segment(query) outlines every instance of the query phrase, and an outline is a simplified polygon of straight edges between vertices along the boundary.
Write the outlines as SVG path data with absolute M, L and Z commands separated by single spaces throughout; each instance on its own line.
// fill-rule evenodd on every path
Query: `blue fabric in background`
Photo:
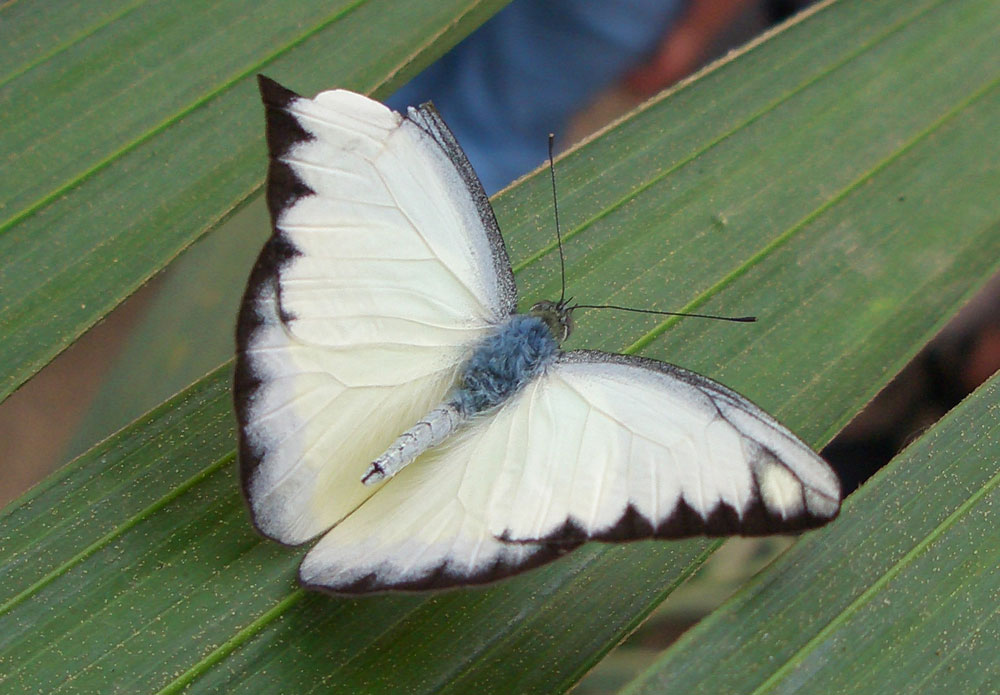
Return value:
M 388 99 L 389 106 L 400 111 L 431 99 L 455 134 L 490 195 L 547 158 L 547 135 L 551 132 L 558 136 L 564 131 L 571 116 L 584 107 L 601 91 L 620 79 L 655 49 L 686 5 L 685 0 L 516 0 Z

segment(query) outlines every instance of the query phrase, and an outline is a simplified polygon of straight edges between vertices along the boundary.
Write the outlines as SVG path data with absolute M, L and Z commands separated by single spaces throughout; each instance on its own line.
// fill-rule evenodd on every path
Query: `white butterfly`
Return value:
M 529 315 L 515 315 L 516 293 L 511 267 L 489 201 L 458 144 L 433 108 L 426 105 L 403 116 L 361 95 L 337 89 L 308 100 L 261 76 L 271 159 L 267 195 L 275 229 L 251 274 L 239 317 L 235 399 L 240 428 L 240 470 L 254 523 L 263 534 L 285 544 L 300 544 L 324 533 L 300 565 L 300 579 L 306 586 L 339 592 L 437 588 L 488 582 L 542 564 L 588 540 L 774 533 L 818 526 L 837 516 L 840 500 L 839 480 L 827 464 L 780 424 L 740 395 L 700 375 L 655 360 L 591 351 L 562 352 L 557 345 L 568 333 L 569 310 L 559 303 L 540 303 Z

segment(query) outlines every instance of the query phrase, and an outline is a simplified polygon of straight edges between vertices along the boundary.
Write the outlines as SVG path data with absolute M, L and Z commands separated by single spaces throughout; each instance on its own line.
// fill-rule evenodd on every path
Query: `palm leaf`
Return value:
M 1000 473 L 996 455 L 1000 447 L 1000 421 L 996 418 L 1000 376 L 996 376 L 903 453 L 846 503 L 841 522 L 803 540 L 721 609 L 700 624 L 623 691 L 631 695 L 668 692 L 713 693 L 867 692 L 872 693 L 931 692 L 989 692 L 1000 679 L 1000 664 L 993 656 L 993 639 L 1000 625 L 996 598 L 1000 589 L 1000 531 L 992 512 L 1000 495 Z
M 19 55 L 2 63 L 5 174 L 0 183 L 0 326 L 0 400 L 6 396 L 193 241 L 260 192 L 263 143 L 252 76 L 262 70 L 283 79 L 302 74 L 302 91 L 319 90 L 330 79 L 359 91 L 387 93 L 403 74 L 428 63 L 501 4 L 500 0 L 396 3 L 385 0 L 285 3 L 274 0 L 247 5 L 235 0 L 220 3 L 200 1 L 181 3 L 110 3 L 92 15 L 90 3 L 9 3 L 0 8 L 4 37 L 34 37 L 31 42 L 18 38 Z M 48 43 L 50 24 L 55 42 Z
M 627 349 L 699 369 L 754 398 L 814 445 L 824 444 L 996 269 L 1000 244 L 998 146 L 992 133 L 1000 108 L 997 52 L 1000 9 L 991 1 L 911 2 L 832 2 L 645 107 L 567 156 L 559 164 L 570 290 L 579 298 L 669 309 L 692 307 L 761 316 L 754 326 L 652 320 L 648 317 L 587 315 L 571 347 Z M 196 691 L 549 692 L 567 690 L 716 547 L 707 541 L 590 545 L 552 565 L 484 590 L 342 599 L 302 593 L 292 579 L 301 552 L 259 540 L 248 525 L 236 485 L 226 365 L 62 469 L 5 510 L 0 520 L 0 685 L 14 692 Z M 557 287 L 546 178 L 536 175 L 503 193 L 496 201 L 525 302 L 552 295 Z M 107 241 L 131 275 L 101 268 L 100 279 L 119 298 L 172 255 L 158 241 L 136 234 L 128 244 Z M 816 554 L 796 551 L 746 590 L 780 580 L 785 587 L 805 587 L 817 566 Z M 712 649 L 753 640 L 756 622 L 720 631 L 715 617 L 677 649 Z M 70 294 L 40 292 L 18 305 L 21 317 L 70 313 Z M 828 552 L 846 557 L 862 523 L 851 518 L 857 502 L 828 530 Z M 827 652 L 809 652 L 760 678 L 765 685 L 798 682 L 800 664 L 822 666 Z M 52 203 L 58 205 L 89 183 L 92 195 L 109 194 L 103 171 L 125 175 L 135 147 Z M 201 228 L 224 215 L 233 197 L 201 181 Z M 64 249 L 11 241 L 13 227 L 0 242 L 8 244 L 1 272 L 14 272 L 24 243 L 41 260 Z M 203 131 L 231 127 L 206 109 L 176 147 L 198 149 Z M 15 384 L 54 352 L 37 349 L 9 371 Z M 955 497 L 930 495 L 926 520 L 947 518 Z M 70 331 L 55 328 L 49 336 L 65 341 L 105 309 L 93 309 Z M 876 554 L 910 531 L 864 539 Z M 231 118 L 253 124 L 258 107 L 248 97 Z M 257 186 L 262 158 L 247 155 L 245 165 L 255 172 L 241 196 Z M 120 215 L 121 199 L 97 198 L 93 208 Z M 302 93 L 317 89 L 319 77 L 285 79 Z M 971 421 L 992 428 L 996 412 L 982 407 Z M 224 160 L 236 171 L 232 154 L 207 151 L 201 161 Z M 823 597 L 804 592 L 801 607 L 818 611 Z M 794 634 L 794 619 L 779 611 L 769 617 Z M 236 80 L 232 94 L 250 90 L 246 80 Z M 839 590 L 841 598 L 872 578 Z M 766 660 L 768 643 L 750 655 Z M 169 181 L 159 193 L 173 201 Z

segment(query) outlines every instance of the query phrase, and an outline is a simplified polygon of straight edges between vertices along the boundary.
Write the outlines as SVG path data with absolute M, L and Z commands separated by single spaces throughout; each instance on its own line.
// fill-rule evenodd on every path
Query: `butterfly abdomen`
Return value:
M 361 481 L 367 486 L 391 477 L 421 454 L 439 444 L 454 432 L 462 422 L 468 419 L 453 403 L 445 403 L 435 408 L 412 427 L 398 437 L 391 447 L 372 463 Z
M 442 404 L 434 408 L 415 425 L 399 436 L 387 450 L 372 463 L 362 480 L 366 484 L 372 484 L 391 477 L 426 451 L 438 445 L 470 418 L 500 405 L 516 393 L 524 384 L 538 376 L 558 356 L 558 345 L 544 321 L 536 316 L 519 314 L 514 316 L 479 344 L 461 370 L 458 383 Z

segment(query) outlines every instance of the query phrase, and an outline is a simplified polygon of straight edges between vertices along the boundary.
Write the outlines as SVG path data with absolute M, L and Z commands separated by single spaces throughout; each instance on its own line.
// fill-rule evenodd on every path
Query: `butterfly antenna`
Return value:
M 563 249 L 561 242 L 561 235 L 558 210 L 557 197 L 557 192 L 553 150 L 554 150 L 554 134 L 550 133 L 548 137 L 548 155 L 550 167 L 555 223 L 560 261 L 561 275 L 561 292 L 559 306 L 565 306 L 566 302 L 565 297 L 566 282 L 565 273 L 565 263 Z
M 640 313 L 673 316 L 701 318 L 735 322 L 754 322 L 758 319 L 754 316 L 734 317 L 715 315 L 663 311 L 643 309 L 638 309 L 615 305 L 575 305 L 571 310 L 584 309 L 610 309 Z
M 556 177 L 554 163 L 554 134 L 550 133 L 548 137 L 548 157 L 549 161 L 557 242 L 559 252 L 561 276 L 561 292 L 558 307 L 566 307 L 572 300 L 566 300 L 566 281 L 564 252 L 561 241 L 561 232 L 558 209 Z M 756 322 L 756 316 L 735 317 L 639 309 L 614 305 L 575 305 L 568 310 L 571 312 L 577 309 L 613 309 L 638 313 L 711 319 L 736 322 Z

